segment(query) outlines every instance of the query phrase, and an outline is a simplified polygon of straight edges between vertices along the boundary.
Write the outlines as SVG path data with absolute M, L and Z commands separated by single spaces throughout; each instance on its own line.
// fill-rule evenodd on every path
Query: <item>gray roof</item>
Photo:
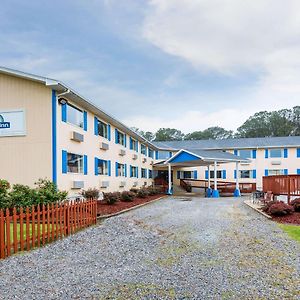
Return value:
M 221 151 L 209 150 L 189 149 L 184 149 L 201 157 L 203 160 L 207 160 L 230 161 L 249 161 L 246 159 L 242 158 L 238 156 L 227 152 Z
M 240 149 L 247 148 L 251 149 L 258 148 L 291 147 L 300 147 L 300 136 L 289 136 L 287 137 L 274 137 L 252 138 L 238 138 L 234 139 L 204 140 L 195 140 L 171 141 L 157 142 L 153 142 L 153 144 L 162 149 L 172 149 L 176 150 L 183 149 L 200 149 L 207 150 L 211 149 L 215 150 L 226 149 Z

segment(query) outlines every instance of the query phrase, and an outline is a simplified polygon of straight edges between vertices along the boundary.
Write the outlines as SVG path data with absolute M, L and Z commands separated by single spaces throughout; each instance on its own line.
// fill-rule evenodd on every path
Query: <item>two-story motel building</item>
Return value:
M 160 176 L 169 181 L 169 192 L 171 192 L 171 184 L 178 185 L 181 178 L 207 179 L 211 178 L 240 182 L 256 182 L 258 188 L 262 186 L 262 176 L 277 174 L 300 174 L 300 137 L 265 138 L 191 141 L 153 142 L 148 141 L 60 81 L 1 67 L 0 73 L 0 178 L 13 183 L 20 183 L 32 186 L 40 178 L 50 178 L 60 189 L 68 190 L 70 194 L 77 194 L 80 190 L 95 187 L 104 192 L 128 190 L 132 188 L 152 185 L 154 178 Z

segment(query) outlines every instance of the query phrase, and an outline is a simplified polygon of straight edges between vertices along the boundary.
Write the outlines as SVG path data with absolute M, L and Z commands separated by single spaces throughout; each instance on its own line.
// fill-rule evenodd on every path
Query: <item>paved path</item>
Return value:
M 168 198 L 114 218 L 108 219 L 99 225 L 40 249 L 0 261 L 0 299 L 69 299 L 300 299 L 300 244 L 289 239 L 275 224 L 243 205 L 241 200 L 229 198 L 217 199 L 192 198 L 192 202 L 177 198 Z

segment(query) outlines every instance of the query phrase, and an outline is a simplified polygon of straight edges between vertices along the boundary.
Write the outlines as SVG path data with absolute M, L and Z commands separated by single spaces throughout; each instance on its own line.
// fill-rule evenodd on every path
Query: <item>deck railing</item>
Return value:
M 96 203 L 95 199 L 90 201 L 68 202 L 60 205 L 56 204 L 28 207 L 24 209 L 22 207 L 18 209 L 14 208 L 10 211 L 9 209 L 4 210 L 0 210 L 0 258 L 4 258 L 20 251 L 29 250 L 33 248 L 41 246 L 71 234 L 82 228 L 95 224 L 97 220 Z

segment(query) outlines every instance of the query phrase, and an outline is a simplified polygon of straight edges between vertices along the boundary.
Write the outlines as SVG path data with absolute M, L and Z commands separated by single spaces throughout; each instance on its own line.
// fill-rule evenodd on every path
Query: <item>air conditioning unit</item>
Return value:
M 121 187 L 125 187 L 126 186 L 126 182 L 125 181 L 121 181 L 119 186 Z
M 84 181 L 73 181 L 72 184 L 72 189 L 80 189 L 84 188 Z
M 281 161 L 271 161 L 271 165 L 281 165 Z
M 249 163 L 241 163 L 241 166 L 246 166 L 250 165 L 250 161 Z
M 71 135 L 71 140 L 78 142 L 83 142 L 84 140 L 84 135 L 77 132 L 73 131 Z
M 109 181 L 102 181 L 101 180 L 100 185 L 101 188 L 105 188 L 109 187 Z
M 121 149 L 119 153 L 120 156 L 125 156 L 126 155 L 126 151 L 122 149 Z
M 137 154 L 133 154 L 133 155 L 132 159 L 135 160 L 137 160 L 138 156 Z
M 101 143 L 100 144 L 100 149 L 104 150 L 108 150 L 109 148 L 109 144 L 103 142 Z
M 143 158 L 142 162 L 144 163 L 147 162 L 147 158 Z
M 138 186 L 138 182 L 136 180 L 133 184 L 133 188 L 134 187 Z

